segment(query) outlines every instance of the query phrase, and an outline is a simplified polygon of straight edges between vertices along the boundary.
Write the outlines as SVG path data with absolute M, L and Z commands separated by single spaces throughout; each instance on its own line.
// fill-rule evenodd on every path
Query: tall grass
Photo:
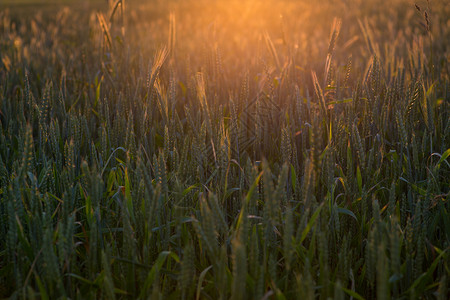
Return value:
M 310 4 L 287 1 L 232 3 L 157 2 L 149 6 L 119 0 L 98 12 L 62 9 L 55 16 L 42 12 L 24 19 L 19 11 L 0 11 L 0 297 L 36 298 L 275 299 L 361 299 L 448 298 L 449 250 L 450 243 L 449 192 L 450 183 L 449 49 L 448 7 L 439 2 L 410 4 L 400 0 L 374 10 L 377 1 L 322 2 Z

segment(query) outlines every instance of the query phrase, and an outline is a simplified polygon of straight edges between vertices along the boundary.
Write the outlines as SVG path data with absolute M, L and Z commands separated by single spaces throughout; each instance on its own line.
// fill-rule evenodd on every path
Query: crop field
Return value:
M 80 1 L 6 0 L 0 2 L 0 299 L 358 299 L 450 299 L 450 4 L 448 0 L 320 0 L 209 0 L 148 0 Z

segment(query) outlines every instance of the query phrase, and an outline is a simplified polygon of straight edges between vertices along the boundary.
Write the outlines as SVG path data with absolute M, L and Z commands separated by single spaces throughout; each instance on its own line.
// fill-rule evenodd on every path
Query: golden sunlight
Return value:
M 259 299 L 448 299 L 450 240 L 450 4 L 444 0 L 0 0 L 0 299 Z

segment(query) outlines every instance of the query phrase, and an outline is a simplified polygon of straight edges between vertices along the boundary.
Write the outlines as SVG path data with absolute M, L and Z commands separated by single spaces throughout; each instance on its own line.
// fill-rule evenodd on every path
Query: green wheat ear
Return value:
M 247 256 L 246 252 L 245 247 L 239 240 L 235 239 L 232 244 L 232 248 L 233 250 L 232 255 L 233 271 L 232 275 L 233 275 L 231 295 L 232 299 L 246 299 L 246 289 L 247 265 Z
M 183 297 L 187 297 L 189 287 L 190 287 L 191 283 L 195 281 L 195 253 L 192 244 L 188 243 L 183 250 L 183 256 L 181 264 L 181 268 L 179 278 L 179 282 L 183 293 Z
M 22 159 L 21 170 L 25 173 L 28 171 L 32 171 L 33 158 L 34 154 L 34 148 L 33 150 L 34 145 L 33 141 L 32 130 L 31 126 L 27 126 L 26 128 L 24 140 L 23 153 Z

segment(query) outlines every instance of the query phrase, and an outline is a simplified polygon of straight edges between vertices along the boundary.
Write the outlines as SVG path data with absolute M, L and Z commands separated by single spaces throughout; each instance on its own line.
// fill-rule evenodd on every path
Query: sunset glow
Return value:
M 0 0 L 0 299 L 218 299 L 222 300 L 345 299 L 447 299 L 449 294 L 450 230 L 450 6 L 448 1 L 427 0 Z

